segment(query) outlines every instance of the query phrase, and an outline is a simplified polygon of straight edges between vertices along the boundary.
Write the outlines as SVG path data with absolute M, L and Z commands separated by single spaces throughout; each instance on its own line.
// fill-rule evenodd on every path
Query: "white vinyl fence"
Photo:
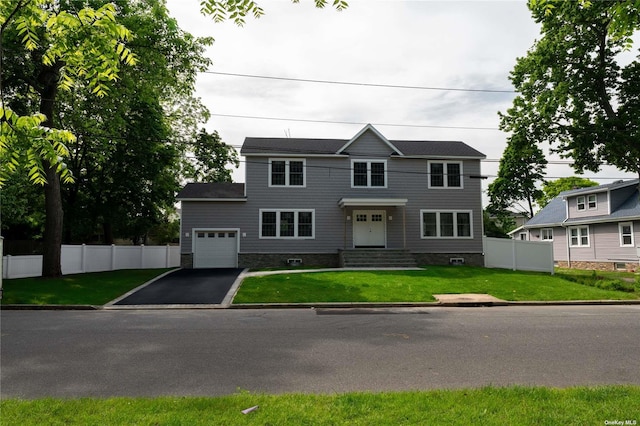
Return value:
M 518 270 L 534 271 L 554 273 L 554 269 L 553 246 L 551 242 L 537 242 L 509 239 L 489 238 L 485 237 L 483 241 L 484 243 L 484 251 L 485 267 Z
M 70 274 L 107 271 L 123 269 L 148 269 L 178 267 L 180 263 L 180 246 L 123 246 L 63 245 L 61 256 L 62 273 L 65 275 Z M 3 256 L 2 261 L 2 277 L 8 279 L 14 278 L 37 277 L 42 276 L 42 255 L 33 255 L 31 256 Z

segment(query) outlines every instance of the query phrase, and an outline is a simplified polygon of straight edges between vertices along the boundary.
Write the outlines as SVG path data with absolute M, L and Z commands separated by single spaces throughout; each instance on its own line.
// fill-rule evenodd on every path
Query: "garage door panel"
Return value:
M 238 236 L 236 231 L 229 230 L 219 231 L 195 231 L 196 237 L 194 251 L 194 268 L 216 268 L 237 267 L 237 240 Z

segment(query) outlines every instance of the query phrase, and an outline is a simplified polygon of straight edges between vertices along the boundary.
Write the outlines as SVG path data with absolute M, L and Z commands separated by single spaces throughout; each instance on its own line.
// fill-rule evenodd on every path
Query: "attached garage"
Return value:
M 238 250 L 238 230 L 194 230 L 193 234 L 194 238 L 193 263 L 193 268 L 236 268 L 238 264 L 237 258 Z

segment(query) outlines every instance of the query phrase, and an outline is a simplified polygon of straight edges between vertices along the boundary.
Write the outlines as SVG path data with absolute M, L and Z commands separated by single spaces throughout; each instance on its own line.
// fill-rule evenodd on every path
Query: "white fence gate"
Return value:
M 71 274 L 108 271 L 122 269 L 146 269 L 178 267 L 180 263 L 180 246 L 121 246 L 63 245 L 61 256 L 62 274 Z M 2 277 L 8 279 L 14 278 L 37 277 L 42 276 L 42 255 L 33 255 L 31 256 L 4 256 L 2 260 Z
M 537 242 L 509 239 L 491 238 L 483 237 L 485 267 L 518 270 L 534 271 L 554 273 L 553 243 L 549 242 Z

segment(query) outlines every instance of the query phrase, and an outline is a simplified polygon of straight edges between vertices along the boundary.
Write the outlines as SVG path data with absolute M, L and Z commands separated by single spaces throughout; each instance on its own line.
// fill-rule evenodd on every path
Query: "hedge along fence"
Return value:
M 62 245 L 61 262 L 63 275 L 92 272 L 98 272 L 125 269 L 148 269 L 178 267 L 180 263 L 180 246 L 118 246 L 114 245 L 108 246 L 82 245 Z M 5 279 L 17 278 L 37 277 L 42 275 L 42 255 L 31 255 L 27 256 L 3 256 L 2 275 Z

